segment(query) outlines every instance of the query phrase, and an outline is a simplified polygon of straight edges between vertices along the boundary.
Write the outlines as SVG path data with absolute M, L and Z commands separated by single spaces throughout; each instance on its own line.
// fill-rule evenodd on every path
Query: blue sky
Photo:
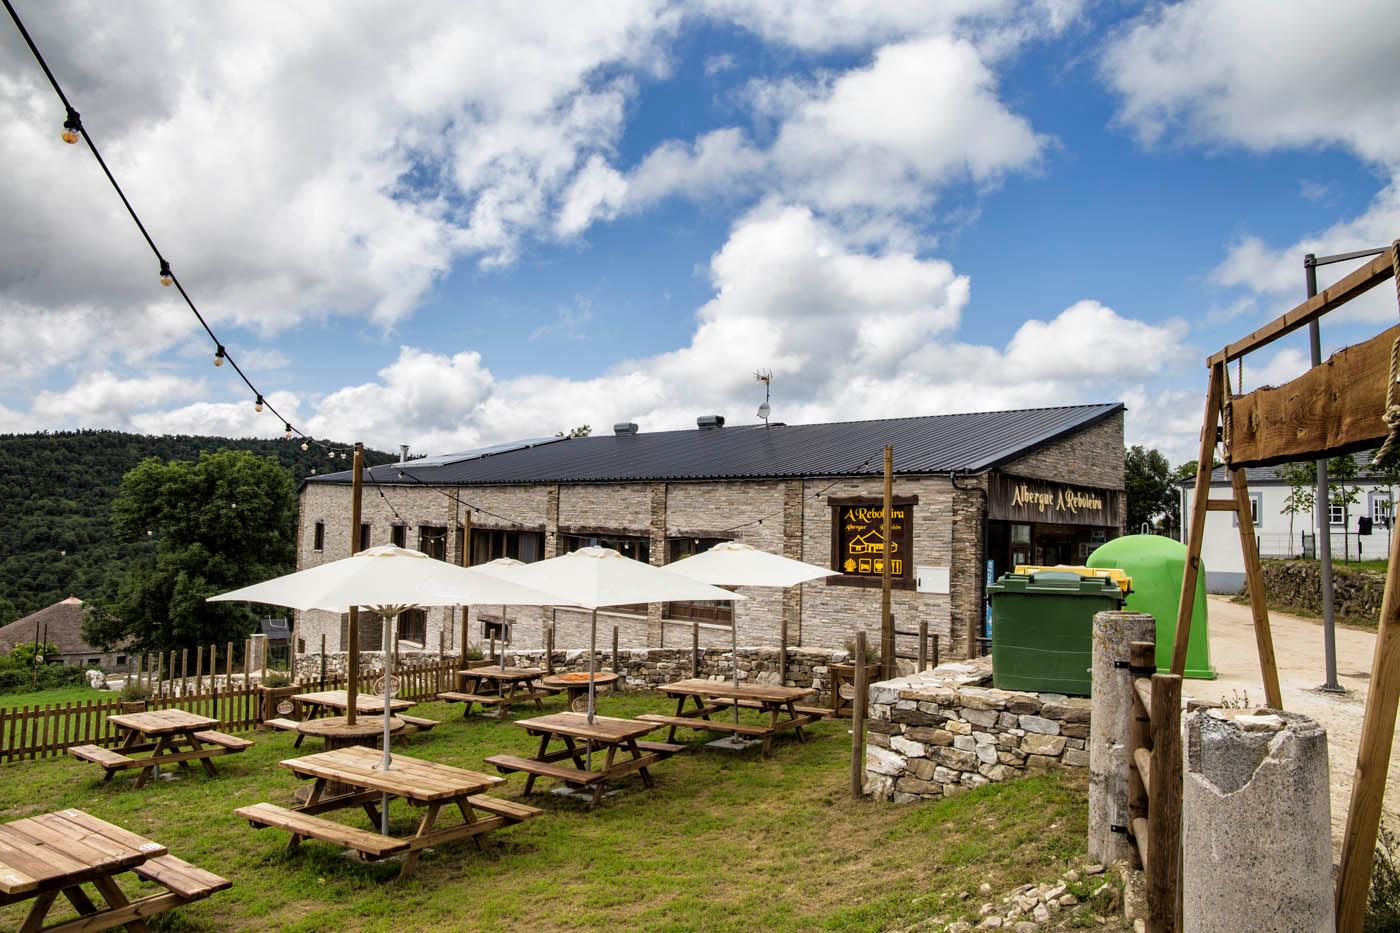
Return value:
M 1194 0 L 1156 6 L 1077 0 L 784 4 L 719 0 L 461 6 L 303 3 L 279 22 L 246 22 L 235 5 L 132 4 L 97 28 L 82 3 L 18 6 L 189 291 L 267 396 L 313 434 L 435 452 L 631 419 L 645 430 L 682 427 L 711 410 L 748 423 L 761 394 L 750 373 L 772 367 L 775 417 L 793 422 L 1115 400 L 1129 403 L 1128 440 L 1162 447 L 1175 462 L 1194 455 L 1205 354 L 1279 313 L 1302 297 L 1302 254 L 1384 245 L 1399 234 L 1400 36 L 1376 2 L 1272 4 Z M 0 209 L 14 247 L 0 257 L 1 431 L 113 426 L 133 430 L 277 435 L 282 425 L 260 416 L 171 292 L 157 286 L 152 261 L 85 152 L 56 141 L 62 112 L 14 33 L 0 31 L 0 160 L 17 168 L 0 181 Z M 1376 331 L 1397 314 L 1389 293 L 1325 324 L 1329 350 Z M 1292 377 L 1306 365 L 1300 337 L 1246 360 L 1245 388 Z M 1325 16 L 1330 42 L 1313 41 Z

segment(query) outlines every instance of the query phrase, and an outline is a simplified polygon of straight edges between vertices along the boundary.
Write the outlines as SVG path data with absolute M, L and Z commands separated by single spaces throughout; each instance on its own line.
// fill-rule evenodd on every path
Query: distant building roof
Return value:
M 881 474 L 883 446 L 894 445 L 894 471 L 903 475 L 982 471 L 997 467 L 1124 410 L 1122 403 L 1101 404 L 800 425 L 758 425 L 604 435 L 508 445 L 501 452 L 458 459 L 450 456 L 378 466 L 366 471 L 375 483 L 421 482 L 434 485 L 479 485 L 748 479 Z M 306 483 L 350 483 L 348 471 L 307 478 Z
M 8 652 L 17 645 L 35 642 L 36 635 L 57 646 L 61 655 L 101 654 L 81 637 L 84 602 L 73 595 L 63 600 L 8 624 L 0 628 L 0 651 Z
M 1270 465 L 1271 466 L 1245 467 L 1244 472 L 1247 483 L 1256 485 L 1281 484 L 1286 482 L 1278 473 L 1288 464 Z M 1381 478 L 1370 466 L 1375 451 L 1365 451 L 1352 454 L 1357 470 L 1357 480 L 1365 482 Z M 1226 467 L 1222 465 L 1214 468 L 1211 478 L 1212 485 L 1228 485 L 1230 481 Z M 1181 486 L 1189 486 L 1195 483 L 1195 474 L 1178 481 Z

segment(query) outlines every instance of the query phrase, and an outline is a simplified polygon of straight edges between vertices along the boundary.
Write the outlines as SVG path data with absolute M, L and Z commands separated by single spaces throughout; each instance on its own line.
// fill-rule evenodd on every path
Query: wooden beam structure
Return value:
M 1200 559 L 1210 494 L 1210 482 L 1219 426 L 1226 374 L 1224 362 L 1211 363 L 1203 425 L 1197 462 L 1198 466 L 1192 502 L 1192 513 L 1188 527 L 1187 548 L 1172 656 L 1171 672 L 1179 675 L 1184 673 L 1185 663 L 1200 567 Z
M 1256 466 L 1323 458 L 1372 449 L 1381 443 L 1389 432 L 1382 418 L 1385 411 L 1392 351 L 1400 333 L 1399 324 L 1366 341 L 1340 350 L 1323 363 L 1280 387 L 1265 387 L 1233 399 L 1229 458 L 1232 466 Z
M 1267 705 L 1273 709 L 1284 709 L 1272 639 L 1264 581 L 1260 564 L 1250 498 L 1243 469 L 1232 466 L 1228 469 L 1235 498 L 1238 531 L 1240 536 L 1258 655 Z
M 1394 273 L 1392 250 L 1376 257 L 1371 261 L 1241 340 L 1230 344 L 1207 359 L 1208 365 L 1227 363 L 1269 344 L 1303 327 L 1391 277 Z

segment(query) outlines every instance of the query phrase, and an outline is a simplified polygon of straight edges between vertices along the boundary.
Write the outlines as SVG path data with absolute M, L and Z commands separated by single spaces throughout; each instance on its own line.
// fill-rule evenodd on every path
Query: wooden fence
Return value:
M 1181 694 L 1182 678 L 1177 674 L 1147 673 L 1155 670 L 1155 643 L 1143 641 L 1130 644 L 1130 669 L 1134 675 L 1134 715 L 1129 786 L 1130 833 L 1135 842 L 1146 880 L 1148 908 L 1147 929 L 1155 933 L 1180 930 L 1182 783 Z
M 126 704 L 114 693 L 111 698 L 0 709 L 0 763 L 62 755 L 71 746 L 89 744 L 110 747 L 119 743 L 123 733 L 107 720 L 110 715 L 122 713 Z M 264 720 L 264 690 L 246 669 L 241 673 L 212 675 L 201 668 L 196 676 L 177 676 L 168 680 L 155 680 L 156 665 L 137 672 L 152 675 L 146 683 L 152 694 L 139 708 L 150 710 L 178 708 L 219 720 L 221 731 L 250 732 Z M 460 666 L 455 658 L 436 658 L 398 661 L 395 672 L 399 685 L 397 697 L 417 702 L 430 701 L 440 692 L 456 688 L 455 672 Z M 344 689 L 347 680 L 343 676 L 303 681 L 301 689 Z M 377 692 L 379 671 L 367 672 L 359 688 L 365 693 Z

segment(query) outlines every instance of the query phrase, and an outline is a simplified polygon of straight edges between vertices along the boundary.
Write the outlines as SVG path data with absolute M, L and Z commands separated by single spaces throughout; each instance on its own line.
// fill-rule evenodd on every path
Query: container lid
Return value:
M 1045 571 L 1061 571 L 1083 577 L 1091 576 L 1096 577 L 1106 577 L 1112 579 L 1122 590 L 1126 594 L 1131 592 L 1132 579 L 1120 568 L 1098 568 L 1083 566 L 1055 565 L 1056 566 L 1017 565 L 1014 570 L 1015 575 L 1030 575 Z
M 1082 576 L 1065 569 L 1056 568 L 1037 571 L 1031 574 L 1013 573 L 1004 573 L 997 582 L 987 587 L 988 594 L 1043 594 L 1047 595 L 1107 597 L 1121 603 L 1126 596 L 1118 583 L 1106 576 Z

